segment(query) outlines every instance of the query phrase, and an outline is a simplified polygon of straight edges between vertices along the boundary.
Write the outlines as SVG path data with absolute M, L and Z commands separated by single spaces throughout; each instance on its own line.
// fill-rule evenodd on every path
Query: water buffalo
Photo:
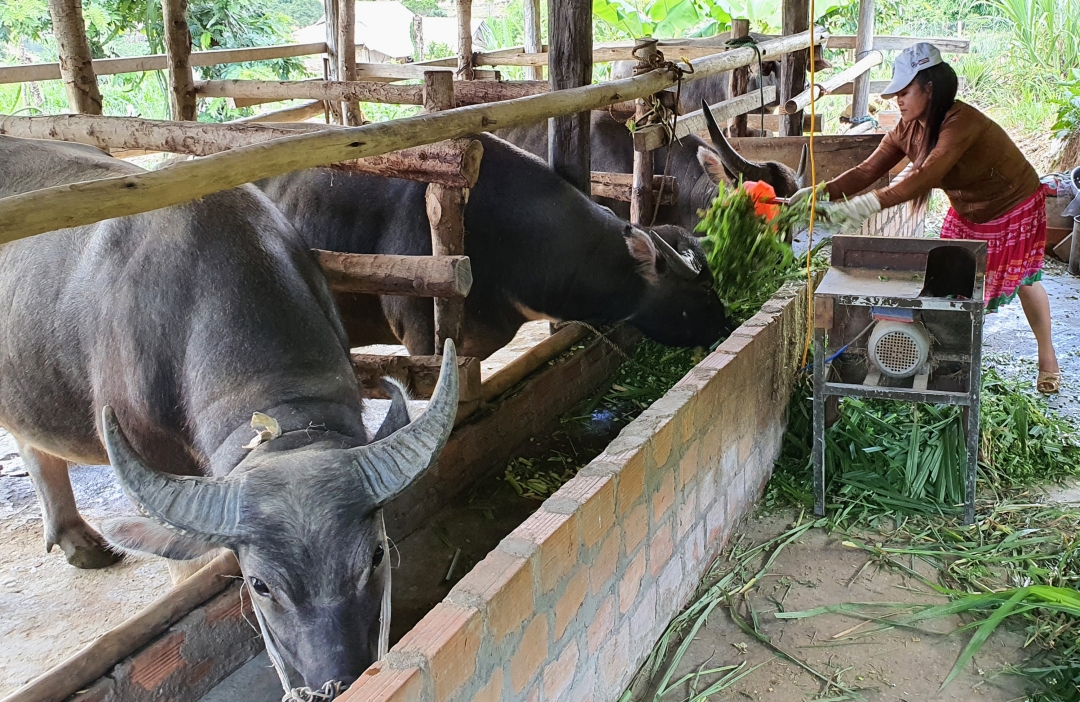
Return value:
M 73 564 L 82 567 L 104 566 L 112 559 L 101 538 L 78 514 L 67 472 L 68 463 L 111 464 L 126 492 L 148 516 L 105 521 L 102 532 L 116 546 L 186 561 L 226 548 L 236 552 L 252 596 L 283 659 L 313 688 L 335 679 L 348 685 L 375 660 L 385 568 L 380 507 L 408 486 L 435 458 L 448 436 L 458 408 L 454 345 L 448 343 L 438 386 L 426 411 L 410 423 L 400 391 L 395 392 L 389 415 L 373 438 L 364 430 L 360 390 L 348 356 L 345 333 L 320 269 L 297 232 L 257 189 L 247 186 L 158 211 L 45 234 L 0 246 L 0 340 L 0 424 L 15 437 L 42 504 L 48 546 L 59 544 Z M 142 170 L 84 146 L 0 137 L 0 196 L 95 178 L 133 174 Z M 256 411 L 276 420 L 280 435 L 258 445 L 248 424 Z
M 655 221 L 659 224 L 669 224 L 692 230 L 699 221 L 698 211 L 707 208 L 715 197 L 718 183 L 724 180 L 731 182 L 741 177 L 745 180 L 764 180 L 773 186 L 779 197 L 788 197 L 802 187 L 807 161 L 807 152 L 805 148 L 797 171 L 777 162 L 756 163 L 743 158 L 731 145 L 718 126 L 709 111 L 705 109 L 712 145 L 693 135 L 684 137 L 670 146 L 654 151 L 655 173 L 676 176 L 680 192 L 677 204 L 660 207 Z M 591 168 L 595 171 L 630 173 L 633 169 L 633 144 L 627 127 L 604 112 L 595 111 L 591 117 Z M 540 123 L 496 131 L 498 135 L 537 156 L 546 157 L 548 146 L 547 123 Z M 608 207 L 622 218 L 629 219 L 629 203 L 597 198 L 598 202 Z
M 659 342 L 673 346 L 709 346 L 728 329 L 724 311 L 712 289 L 713 279 L 696 238 L 674 227 L 660 227 L 648 232 L 631 226 L 566 183 L 541 160 L 492 135 L 480 135 L 484 151 L 478 180 L 465 207 L 465 252 L 470 258 L 475 282 L 466 300 L 462 354 L 485 358 L 509 342 L 522 324 L 533 319 L 576 320 L 598 325 L 624 320 Z M 428 255 L 432 252 L 423 183 L 320 169 L 293 173 L 257 183 L 298 227 L 310 246 L 341 252 Z M 430 298 L 337 296 L 352 344 L 403 342 L 413 355 L 433 352 L 433 307 Z M 385 319 L 382 336 L 375 333 L 374 319 Z

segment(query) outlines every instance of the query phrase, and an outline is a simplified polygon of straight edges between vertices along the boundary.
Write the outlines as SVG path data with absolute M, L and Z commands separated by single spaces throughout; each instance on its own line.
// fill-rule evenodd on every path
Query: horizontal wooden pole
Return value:
M 718 124 L 722 125 L 728 120 L 736 116 L 747 113 L 771 102 L 776 99 L 776 86 L 766 86 L 764 90 L 764 103 L 762 99 L 761 91 L 755 90 L 749 93 L 710 106 L 710 111 Z M 676 125 L 675 134 L 677 138 L 707 130 L 707 122 L 702 109 L 698 109 L 679 118 Z M 747 126 L 754 127 L 751 119 Z
M 313 101 L 298 106 L 277 110 L 259 115 L 238 119 L 231 122 L 236 124 L 249 123 L 286 123 L 301 122 L 324 114 L 324 105 L 322 101 Z
M 190 66 L 202 66 L 278 59 L 326 53 L 326 45 L 323 41 L 314 43 L 200 51 L 191 51 Z M 168 69 L 166 54 L 152 54 L 143 56 L 103 59 L 97 59 L 92 62 L 95 75 L 100 76 Z M 6 84 L 47 80 L 57 80 L 61 78 L 59 63 L 45 63 L 20 66 L 0 67 L 0 84 Z
M 205 156 L 244 146 L 302 133 L 342 129 L 338 126 L 313 123 L 278 124 L 177 122 L 131 118 L 82 115 L 60 115 L 44 117 L 0 116 L 0 134 L 31 139 L 55 139 L 92 145 L 103 149 L 127 152 L 167 152 L 196 156 Z M 462 188 L 473 188 L 478 177 L 483 148 L 478 140 L 465 139 L 441 142 L 362 159 L 354 159 L 332 165 L 337 169 Z
M 911 37 L 889 36 L 875 36 L 873 40 L 872 49 L 879 51 L 901 51 L 917 43 L 925 42 L 933 44 L 941 53 L 960 54 L 970 53 L 970 40 L 965 39 L 938 37 Z M 836 50 L 854 50 L 856 46 L 856 37 L 852 35 L 834 35 L 827 40 L 826 48 Z
M 75 654 L 4 698 L 1 702 L 55 702 L 66 699 L 107 673 L 119 662 L 146 644 L 188 613 L 225 588 L 241 575 L 235 555 L 230 551 L 219 556 L 189 578 L 163 594 L 133 616 L 96 639 Z
M 633 179 L 633 175 L 629 173 L 601 172 L 593 171 L 591 175 L 591 193 L 593 197 L 602 197 L 618 201 L 629 202 L 631 198 Z M 652 184 L 654 191 L 658 194 L 662 191 L 661 205 L 672 205 L 677 203 L 679 192 L 676 176 L 668 176 L 654 175 Z
M 639 76 L 496 103 L 482 104 L 356 127 L 321 130 L 233 149 L 193 161 L 182 161 L 154 171 L 61 185 L 0 199 L 0 244 L 35 234 L 135 214 L 186 202 L 212 193 L 289 172 L 375 155 L 492 130 L 532 123 L 544 118 L 573 114 L 656 93 L 676 83 L 676 73 L 661 68 Z M 698 80 L 757 62 L 757 54 L 751 47 L 743 47 L 693 62 L 694 72 L 683 80 Z M 761 44 L 758 49 L 765 59 L 809 47 L 810 33 L 806 32 Z M 823 30 L 815 30 L 818 43 L 828 36 Z
M 423 104 L 423 85 L 401 85 L 368 81 L 283 81 L 223 80 L 219 81 L 201 81 L 196 83 L 196 93 L 202 97 L 223 97 L 271 101 L 290 99 L 313 99 L 348 102 L 356 101 L 392 104 Z M 495 82 L 491 81 L 457 81 L 455 85 L 455 99 L 459 106 L 509 100 L 549 92 L 549 84 L 544 81 Z
M 391 82 L 405 80 L 422 80 L 426 71 L 444 71 L 453 72 L 457 70 L 452 66 L 434 66 L 416 63 L 357 63 L 357 80 L 364 81 Z M 475 80 L 499 80 L 499 72 L 492 70 L 480 70 L 475 72 Z
M 849 67 L 797 95 L 785 103 L 784 110 L 787 114 L 794 114 L 801 111 L 812 102 L 846 84 L 850 84 L 855 78 L 866 73 L 883 62 L 884 58 L 880 51 L 872 50 L 864 57 Z
M 571 322 L 538 344 L 494 374 L 482 385 L 481 394 L 483 402 L 491 402 L 520 383 L 526 377 L 585 337 L 589 332 L 585 326 Z
M 469 258 L 465 256 L 420 256 L 340 253 L 317 249 L 313 250 L 332 290 L 339 292 L 449 298 L 463 298 L 469 294 L 473 280 Z
M 379 384 L 383 377 L 390 377 L 405 385 L 413 399 L 425 400 L 430 398 L 437 384 L 442 361 L 442 356 L 399 356 L 352 353 L 351 358 L 354 370 L 365 392 L 365 396 L 382 399 L 388 397 Z M 474 403 L 481 398 L 481 361 L 472 357 L 458 357 L 459 383 L 459 404 Z

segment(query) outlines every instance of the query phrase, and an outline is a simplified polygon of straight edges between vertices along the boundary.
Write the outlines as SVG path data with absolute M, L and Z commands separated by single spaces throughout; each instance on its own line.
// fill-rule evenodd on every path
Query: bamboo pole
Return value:
M 472 0 L 457 0 L 457 29 L 459 42 L 457 62 L 457 76 L 462 80 L 474 80 L 474 63 L 471 20 L 472 14 Z
M 528 53 L 542 53 L 540 0 L 523 0 L 523 52 Z M 541 66 L 527 66 L 525 70 L 525 79 L 530 80 L 543 80 L 543 70 Z
M 59 61 L 60 72 L 64 82 L 69 107 L 73 112 L 96 115 L 102 115 L 102 99 L 94 71 L 89 43 L 86 36 L 81 4 L 81 0 L 49 0 L 48 4 L 59 51 Z
M 188 0 L 162 0 L 162 7 L 164 27 L 164 40 L 169 66 L 168 73 L 170 114 L 175 121 L 195 121 L 197 112 L 197 105 L 194 84 L 194 77 L 190 63 L 192 40 L 186 16 Z
M 734 98 L 746 94 L 749 84 L 749 67 L 742 67 L 731 71 L 729 98 Z M 745 112 L 735 116 L 730 128 L 730 136 L 737 137 L 743 137 L 748 136 L 747 119 Z M 733 39 L 746 38 L 749 34 L 750 24 L 748 19 L 732 19 L 731 23 L 732 27 L 731 35 Z
M 370 157 L 409 147 L 530 123 L 546 117 L 579 113 L 657 92 L 676 83 L 675 73 L 658 69 L 642 76 L 503 102 L 470 106 L 435 114 L 431 114 L 349 128 L 302 134 L 231 150 L 194 161 L 181 161 L 159 170 L 50 187 L 0 199 L 0 243 L 58 229 L 83 225 L 171 206 L 275 175 L 352 159 Z M 692 62 L 695 72 L 683 80 L 697 80 L 757 61 L 753 48 L 744 47 Z M 810 45 L 808 32 L 759 44 L 764 60 Z M 827 35 L 823 30 L 816 30 L 819 41 Z
M 99 637 L 75 654 L 4 698 L 1 702 L 55 702 L 66 699 L 107 673 L 119 662 L 139 649 L 195 608 L 230 585 L 241 573 L 235 555 L 230 551 L 219 556 L 186 580 L 177 585 L 118 626 Z
M 222 80 L 196 82 L 196 91 L 202 97 L 229 97 L 270 101 L 292 99 L 315 99 L 336 101 L 371 102 L 394 104 L 423 104 L 423 87 L 419 85 L 402 85 L 362 81 L 321 81 L 317 80 L 297 81 Z M 525 81 L 502 82 L 486 81 L 468 81 L 457 87 L 455 93 L 459 106 L 507 100 L 549 92 L 549 87 L 545 82 Z
M 855 48 L 857 65 L 865 59 L 873 49 L 875 19 L 874 14 L 875 0 L 860 0 Z M 854 77 L 854 81 L 851 117 L 853 121 L 860 120 L 868 115 L 870 77 L 868 72 L 863 72 Z
M 809 89 L 787 101 L 784 107 L 785 114 L 793 115 L 801 111 L 809 104 L 843 86 L 851 83 L 853 79 L 857 80 L 861 77 L 865 77 L 872 68 L 882 63 L 883 55 L 876 51 L 871 51 L 864 57 L 851 66 L 814 86 L 814 93 Z M 865 86 L 869 90 L 869 83 Z
M 744 114 L 762 106 L 762 96 L 766 105 L 776 98 L 776 86 L 768 86 L 762 91 L 755 91 L 710 106 L 710 111 L 718 124 L 722 124 L 727 120 L 740 114 Z M 707 122 L 701 109 L 689 113 L 678 120 L 675 131 L 676 138 L 705 131 L 707 127 Z
M 469 293 L 473 279 L 469 259 L 464 256 L 415 256 L 372 254 L 355 254 L 313 250 L 332 290 L 345 293 L 445 298 L 463 298 Z

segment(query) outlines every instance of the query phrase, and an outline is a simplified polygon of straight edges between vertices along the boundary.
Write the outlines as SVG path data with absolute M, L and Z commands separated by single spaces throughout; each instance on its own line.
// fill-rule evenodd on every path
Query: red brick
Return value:
M 579 513 L 579 517 L 582 528 L 582 543 L 587 548 L 591 548 L 603 538 L 612 528 L 615 518 L 615 481 L 609 476 L 600 477 L 592 494 L 586 499 Z
M 630 561 L 626 568 L 619 588 L 620 612 L 625 614 L 633 604 L 636 599 L 646 567 L 646 549 L 642 547 Z
M 578 553 L 577 516 L 548 512 L 542 507 L 512 532 L 512 536 L 528 539 L 539 545 L 540 549 L 538 564 L 541 584 L 541 593 L 549 593 L 578 562 Z
M 502 692 L 504 675 L 502 668 L 495 670 L 488 684 L 472 698 L 471 702 L 500 702 L 503 698 Z
M 684 454 L 678 463 L 679 485 L 680 489 L 683 488 L 696 477 L 700 466 L 700 442 L 695 442 L 688 445 Z
M 411 702 L 420 698 L 422 687 L 422 674 L 419 668 L 414 667 L 400 670 L 385 669 L 381 663 L 376 663 L 361 675 L 359 679 L 339 698 L 339 702 Z
M 203 607 L 204 616 L 203 621 L 203 626 L 209 626 L 225 620 L 238 620 L 246 613 L 251 614 L 251 601 L 249 597 L 241 597 L 239 591 L 230 588 L 222 594 L 216 597 Z
M 483 602 L 488 625 L 497 644 L 508 634 L 516 631 L 525 620 L 534 610 L 534 582 L 532 564 L 527 560 L 496 549 L 490 553 L 454 586 L 451 596 L 460 593 L 477 597 Z
M 176 631 L 166 635 L 133 659 L 129 671 L 129 677 L 132 683 L 148 691 L 153 691 L 159 686 L 174 672 L 185 665 L 180 649 L 186 637 L 184 631 Z
M 674 502 L 675 494 L 675 477 L 673 471 L 665 471 L 659 488 L 652 498 L 653 520 L 654 525 L 660 523 L 665 517 Z
M 667 419 L 663 419 L 650 440 L 650 443 L 654 465 L 660 467 L 664 466 L 667 462 L 671 452 L 675 431 L 676 422 L 674 417 Z
M 600 548 L 589 569 L 590 593 L 596 594 L 602 591 L 608 582 L 614 575 L 617 567 L 622 545 L 622 535 L 620 530 L 612 529 Z
M 674 547 L 672 533 L 672 527 L 670 523 L 658 529 L 650 542 L 649 547 L 650 551 L 649 556 L 650 568 L 653 575 L 657 575 L 663 569 L 667 562 L 671 557 Z
M 606 686 L 610 687 L 620 683 L 631 675 L 633 671 L 628 666 L 629 657 L 628 635 L 628 623 L 623 625 L 615 636 L 609 638 L 599 652 L 599 671 L 601 679 Z
M 394 649 L 401 652 L 418 652 L 428 659 L 437 699 L 447 699 L 455 692 L 473 675 L 483 629 L 483 622 L 478 610 L 444 601 L 436 605 L 413 629 L 407 632 Z
M 588 578 L 588 568 L 580 567 L 575 575 L 568 580 L 564 593 L 555 605 L 555 618 L 554 641 L 559 641 L 569 624 L 577 614 L 585 598 Z
M 615 600 L 612 594 L 601 603 L 587 630 L 587 640 L 589 656 L 595 654 L 601 644 L 607 637 L 614 625 L 615 617 Z M 644 557 L 641 562 L 644 563 Z
M 678 511 L 678 539 L 681 540 L 685 535 L 694 525 L 697 519 L 697 489 L 684 493 L 683 501 L 680 505 Z
M 543 689 L 545 699 L 553 701 L 558 699 L 572 682 L 577 665 L 579 654 L 577 643 L 573 641 L 562 651 L 557 660 L 551 663 L 545 668 L 543 676 Z
M 644 503 L 636 507 L 628 514 L 623 518 L 624 543 L 627 554 L 635 548 L 644 540 L 648 532 L 649 523 L 647 506 Z
M 534 677 L 548 656 L 548 625 L 546 613 L 539 613 L 526 628 L 517 649 L 510 662 L 511 672 L 511 681 L 515 692 L 520 694 Z
M 644 472 L 645 458 L 643 452 L 638 452 L 626 461 L 618 475 L 617 488 L 617 498 L 616 509 L 619 516 L 624 515 L 642 496 L 644 489 Z
M 720 353 L 727 354 L 736 356 L 753 342 L 753 337 L 737 331 L 729 336 L 716 350 Z

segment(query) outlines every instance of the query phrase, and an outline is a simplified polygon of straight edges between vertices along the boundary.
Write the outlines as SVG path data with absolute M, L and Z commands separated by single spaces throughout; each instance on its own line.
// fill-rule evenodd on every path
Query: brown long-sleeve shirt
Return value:
M 937 144 L 920 167 L 911 169 L 906 178 L 874 192 L 884 209 L 916 198 L 935 188 L 944 189 L 958 215 L 972 222 L 983 223 L 998 218 L 1032 195 L 1041 186 L 1038 174 L 1001 127 L 974 107 L 958 101 L 947 113 L 941 128 Z M 913 161 L 917 159 L 926 128 L 922 122 L 902 122 L 885 135 L 879 146 L 866 161 L 842 174 L 827 184 L 830 199 L 853 195 L 868 187 L 906 157 Z

